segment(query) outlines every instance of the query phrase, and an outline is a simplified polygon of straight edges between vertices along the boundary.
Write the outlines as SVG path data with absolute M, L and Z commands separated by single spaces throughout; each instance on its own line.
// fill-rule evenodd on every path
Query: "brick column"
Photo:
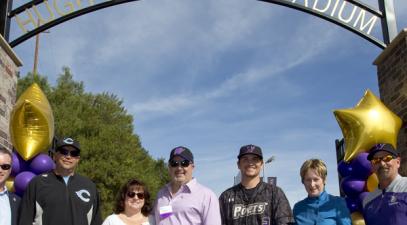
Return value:
M 19 68 L 22 64 L 21 60 L 17 56 L 12 49 L 0 34 L 0 145 L 10 150 L 12 149 L 12 146 L 9 133 L 9 128 L 10 114 L 16 100 L 16 94 L 17 80 L 19 72 Z
M 401 118 L 403 122 L 398 138 L 398 144 L 397 148 L 401 151 L 401 163 L 400 174 L 407 177 L 407 29 L 403 29 L 398 35 L 382 53 L 378 57 L 373 63 L 377 66 L 378 80 L 381 100 L 384 104 Z

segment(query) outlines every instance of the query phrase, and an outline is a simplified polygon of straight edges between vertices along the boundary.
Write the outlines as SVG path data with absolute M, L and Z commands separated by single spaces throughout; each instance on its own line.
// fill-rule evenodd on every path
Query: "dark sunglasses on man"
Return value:
M 133 191 L 129 192 L 127 192 L 127 197 L 132 198 L 134 198 L 136 195 L 138 199 L 144 199 L 145 197 L 144 193 L 140 192 L 137 193 Z
M 4 164 L 0 165 L 0 166 L 2 170 L 8 170 L 12 167 L 11 166 L 10 164 Z
M 79 157 L 80 155 L 80 151 L 78 150 L 69 150 L 62 148 L 60 149 L 59 149 L 56 151 L 65 156 L 69 156 L 68 155 L 72 157 Z
M 382 161 L 386 163 L 392 161 L 390 160 L 395 159 L 395 156 L 391 155 L 385 155 L 387 156 L 379 157 L 374 157 L 371 161 L 371 163 L 375 165 L 380 163 Z
M 170 160 L 169 162 L 170 166 L 174 168 L 179 166 L 184 167 L 184 168 L 189 166 L 192 163 L 188 160 L 179 161 L 171 160 Z

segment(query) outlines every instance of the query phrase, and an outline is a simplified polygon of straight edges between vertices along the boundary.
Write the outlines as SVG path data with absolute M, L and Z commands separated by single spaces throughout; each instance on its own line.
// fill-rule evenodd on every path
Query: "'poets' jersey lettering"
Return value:
M 267 202 L 258 202 L 256 203 L 251 204 L 247 205 L 239 204 L 234 204 L 233 207 L 233 219 L 237 219 L 239 218 L 257 214 L 263 214 L 266 208 Z

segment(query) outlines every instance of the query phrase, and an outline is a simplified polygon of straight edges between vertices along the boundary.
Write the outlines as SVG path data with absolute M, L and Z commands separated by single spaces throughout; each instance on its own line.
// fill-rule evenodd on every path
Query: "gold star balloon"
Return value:
M 344 161 L 348 162 L 361 152 L 366 152 L 374 145 L 380 143 L 388 143 L 396 147 L 397 141 L 397 136 L 401 126 L 401 119 L 387 108 L 370 90 L 367 90 L 363 97 L 355 107 L 356 108 L 335 110 L 334 114 L 342 131 L 345 141 L 345 152 Z
M 12 143 L 19 154 L 24 160 L 28 160 L 35 156 L 41 152 L 46 151 L 52 140 L 54 133 L 54 120 L 51 107 L 45 95 L 37 84 L 34 83 L 19 97 L 11 113 L 10 124 L 10 131 Z

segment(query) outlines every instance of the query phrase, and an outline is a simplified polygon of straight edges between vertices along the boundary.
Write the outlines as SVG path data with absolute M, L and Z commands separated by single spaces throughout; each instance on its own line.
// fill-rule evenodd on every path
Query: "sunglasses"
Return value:
M 388 163 L 386 162 L 390 162 L 392 159 L 396 158 L 392 155 L 386 155 L 388 156 L 381 157 L 377 157 L 372 159 L 371 162 L 373 164 L 378 164 L 382 161 Z
M 12 167 L 11 166 L 10 164 L 4 164 L 0 165 L 0 166 L 2 170 L 8 170 Z
M 61 148 L 63 149 L 59 149 L 58 152 L 63 155 L 66 156 L 76 157 L 80 156 L 80 151 L 78 150 L 72 150 L 72 151 L 65 149 Z
M 175 168 L 176 167 L 180 166 L 185 168 L 186 167 L 187 167 L 192 163 L 188 160 L 186 160 L 180 161 L 170 160 L 169 162 L 170 166 Z
M 144 199 L 145 197 L 144 193 L 140 192 L 136 193 L 137 192 L 127 192 L 127 197 L 132 198 L 134 198 L 136 195 L 138 199 Z

